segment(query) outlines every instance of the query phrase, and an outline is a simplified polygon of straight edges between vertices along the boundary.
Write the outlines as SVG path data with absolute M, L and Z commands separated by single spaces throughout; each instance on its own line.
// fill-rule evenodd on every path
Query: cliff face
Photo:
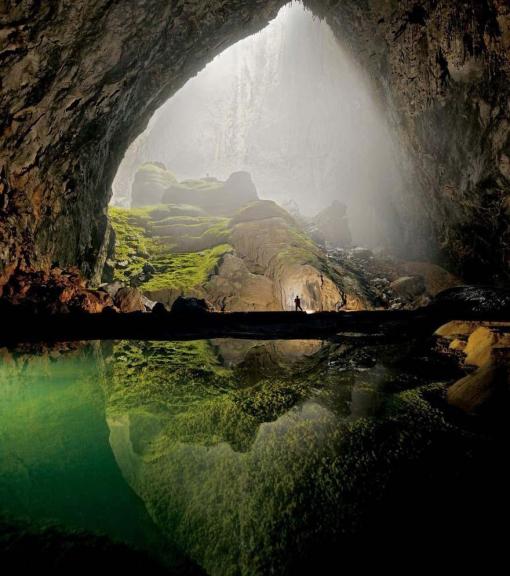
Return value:
M 506 0 L 478 0 L 460 3 L 452 0 L 394 1 L 335 2 L 329 7 L 319 0 L 310 0 L 307 4 L 325 17 L 337 36 L 350 45 L 352 52 L 372 78 L 404 146 L 414 162 L 409 171 L 411 185 L 399 209 L 411 226 L 402 227 L 402 241 L 425 246 L 432 236 L 442 258 L 454 269 L 469 278 L 486 280 L 491 276 L 508 277 L 509 268 L 510 140 L 510 6 Z
M 128 144 L 143 130 L 154 111 L 204 65 L 228 45 L 264 26 L 284 3 L 280 0 L 234 0 L 205 2 L 149 0 L 142 4 L 103 0 L 67 3 L 62 0 L 50 3 L 4 1 L 0 14 L 0 57 L 2 64 L 0 103 L 0 276 L 3 282 L 17 265 L 45 267 L 56 261 L 61 265 L 77 264 L 91 277 L 99 277 L 109 233 L 106 212 L 112 179 Z M 413 184 L 398 204 L 401 241 L 421 247 L 433 241 L 460 272 L 483 279 L 508 273 L 510 200 L 510 82 L 510 9 L 506 0 L 478 0 L 462 4 L 452 1 L 347 0 L 340 2 L 309 0 L 305 3 L 322 16 L 365 69 L 413 161 L 410 171 Z

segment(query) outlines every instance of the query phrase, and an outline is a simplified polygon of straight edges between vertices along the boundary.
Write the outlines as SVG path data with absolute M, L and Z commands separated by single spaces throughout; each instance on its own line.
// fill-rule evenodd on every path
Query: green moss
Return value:
M 153 182 L 165 188 L 177 183 L 177 178 L 173 173 L 165 168 L 162 164 L 149 162 L 141 165 L 138 169 L 135 177 L 137 181 L 149 182 Z
M 200 286 L 206 282 L 218 265 L 222 256 L 232 250 L 231 245 L 223 244 L 210 249 L 194 253 L 184 253 L 180 254 L 168 253 L 155 254 L 151 257 L 150 262 L 156 270 L 156 274 L 148 281 L 141 285 L 141 289 L 145 291 L 154 291 L 171 288 L 187 289 Z
M 292 225 L 296 225 L 293 219 L 287 211 L 274 202 L 269 200 L 257 200 L 246 205 L 239 209 L 232 218 L 232 224 L 247 222 L 277 217 L 282 218 Z
M 192 179 L 188 179 L 179 183 L 174 187 L 184 190 L 195 190 L 212 191 L 217 190 L 223 187 L 223 183 L 213 180 Z
M 116 280 L 128 283 L 133 276 L 142 272 L 144 264 L 148 261 L 150 255 L 158 250 L 157 244 L 147 234 L 147 227 L 150 221 L 147 209 L 141 208 L 129 210 L 120 208 L 110 207 L 109 212 L 110 221 L 114 229 L 116 236 L 115 252 L 114 256 L 116 263 L 114 276 Z
M 151 216 L 155 213 L 160 217 L 166 214 L 163 206 L 128 209 L 110 207 L 109 213 L 110 219 L 116 234 L 115 259 L 115 279 L 130 284 L 143 273 L 144 266 L 150 265 L 155 271 L 150 279 L 136 283 L 141 289 L 148 292 L 169 289 L 185 290 L 199 287 L 205 283 L 218 265 L 222 256 L 233 249 L 226 243 L 229 239 L 229 221 L 225 218 L 178 216 L 168 216 L 156 221 Z M 172 226 L 176 226 L 176 234 L 158 238 L 158 231 L 165 230 Z M 194 236 L 197 229 L 203 233 Z M 190 248 L 200 250 L 189 252 Z

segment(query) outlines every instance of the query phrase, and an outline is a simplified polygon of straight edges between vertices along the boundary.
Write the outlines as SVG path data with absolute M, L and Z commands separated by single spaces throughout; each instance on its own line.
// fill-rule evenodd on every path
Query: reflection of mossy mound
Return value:
M 290 574 L 313 573 L 311 568 L 338 561 L 338 549 L 349 553 L 353 534 L 362 542 L 390 533 L 397 542 L 409 535 L 427 533 L 420 521 L 436 518 L 446 485 L 453 485 L 460 469 L 469 474 L 470 456 L 466 449 L 468 437 L 447 422 L 442 412 L 432 406 L 440 400 L 442 386 L 427 387 L 389 396 L 379 420 L 364 418 L 353 421 L 339 417 L 321 404 L 320 398 L 295 404 L 311 394 L 311 385 L 295 373 L 290 380 L 263 379 L 247 389 L 236 386 L 236 369 L 218 380 L 203 372 L 202 377 L 180 374 L 181 392 L 171 383 L 167 399 L 168 411 L 157 401 L 151 413 L 161 419 L 157 433 L 141 442 L 138 434 L 148 434 L 148 426 L 132 417 L 136 404 L 130 406 L 131 417 L 116 422 L 130 438 L 130 443 L 112 442 L 118 461 L 137 460 L 136 471 L 130 480 L 158 525 L 182 546 L 209 574 Z M 148 407 L 142 393 L 137 401 Z M 124 359 L 120 355 L 118 369 L 122 369 Z M 136 456 L 128 451 L 138 448 Z
M 170 443 L 191 442 L 211 446 L 225 441 L 238 451 L 248 450 L 252 443 L 259 425 L 263 422 L 277 418 L 311 390 L 306 382 L 299 384 L 288 382 L 293 373 L 288 367 L 273 364 L 273 378 L 263 377 L 248 388 L 239 385 L 245 370 L 223 368 L 217 353 L 211 344 L 205 341 L 188 342 L 122 342 L 115 345 L 111 368 L 112 380 L 107 391 L 109 417 L 114 418 L 128 414 L 131 424 L 136 423 L 136 437 L 131 437 L 134 447 L 161 446 L 162 451 Z

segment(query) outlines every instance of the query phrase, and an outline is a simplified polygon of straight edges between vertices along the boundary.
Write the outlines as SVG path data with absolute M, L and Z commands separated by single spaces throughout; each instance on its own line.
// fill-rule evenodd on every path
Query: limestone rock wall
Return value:
M 506 0 L 473 0 L 467 3 L 448 0 L 399 0 L 325 3 L 320 0 L 307 0 L 307 4 L 325 17 L 338 37 L 349 44 L 352 52 L 371 78 L 413 163 L 408 168 L 409 187 L 399 206 L 402 242 L 425 246 L 434 238 L 437 258 L 447 263 L 451 269 L 471 279 L 508 278 L 509 269 L 510 137 L 510 6 Z

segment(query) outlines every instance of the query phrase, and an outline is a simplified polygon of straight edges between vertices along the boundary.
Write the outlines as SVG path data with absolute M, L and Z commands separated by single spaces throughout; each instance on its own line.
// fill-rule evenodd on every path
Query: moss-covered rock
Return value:
M 225 243 L 228 239 L 226 221 L 198 216 L 168 216 L 169 212 L 162 207 L 127 209 L 111 207 L 109 213 L 116 235 L 114 275 L 115 279 L 140 288 L 149 298 L 159 300 L 169 305 L 181 294 L 192 295 L 200 295 L 202 287 L 217 268 L 223 255 L 231 251 L 231 246 Z M 168 233 L 170 225 L 175 227 L 175 235 L 159 236 L 158 231 L 161 227 Z M 184 250 L 183 246 L 187 241 L 189 250 Z M 194 251 L 189 248 L 190 243 L 198 251 Z M 202 232 L 200 236 L 192 236 L 198 233 L 197 229 Z
M 206 178 L 198 180 L 187 180 L 171 185 L 163 195 L 163 202 L 174 204 L 190 204 L 198 207 L 211 214 L 231 215 L 242 206 L 258 199 L 257 193 L 249 174 L 245 172 L 239 172 L 231 175 L 227 181 L 223 182 L 213 178 Z
M 269 200 L 259 200 L 249 174 L 240 172 L 233 174 L 225 183 L 212 178 L 174 182 L 163 196 L 163 204 L 128 209 L 110 208 L 110 217 L 116 236 L 114 278 L 141 288 L 149 298 L 171 305 L 179 295 L 206 298 L 218 309 L 229 311 L 293 309 L 293 300 L 298 294 L 307 310 L 333 310 L 346 303 L 350 309 L 369 308 L 372 304 L 360 284 L 343 270 L 331 265 L 322 249 L 315 243 L 286 210 Z M 160 165 L 148 164 L 141 167 L 145 181 L 162 183 L 171 178 Z
M 163 163 L 156 162 L 142 164 L 136 173 L 132 188 L 131 200 L 134 207 L 160 204 L 164 192 L 168 187 L 178 183 L 174 174 L 167 170 Z

